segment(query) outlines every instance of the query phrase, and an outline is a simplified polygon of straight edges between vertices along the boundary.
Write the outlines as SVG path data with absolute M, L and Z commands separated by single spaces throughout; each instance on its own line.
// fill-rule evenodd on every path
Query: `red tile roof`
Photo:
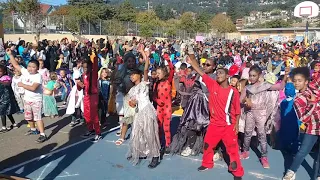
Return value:
M 44 14 L 48 14 L 48 12 L 51 7 L 51 5 L 45 4 L 40 3 L 42 4 L 40 4 L 41 12 Z

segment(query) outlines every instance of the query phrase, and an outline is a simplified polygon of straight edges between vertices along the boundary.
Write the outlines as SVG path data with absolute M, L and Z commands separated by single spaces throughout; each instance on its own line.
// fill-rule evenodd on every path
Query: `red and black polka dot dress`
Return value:
M 160 81 L 158 85 L 155 85 L 156 90 L 155 88 L 156 96 L 155 101 L 157 104 L 157 113 L 159 129 L 163 128 L 164 133 L 166 142 L 166 147 L 170 147 L 169 146 L 171 142 L 170 123 L 172 114 L 172 83 L 174 72 L 174 67 L 170 60 L 167 60 L 170 70 L 169 74 L 168 79 L 161 81 Z

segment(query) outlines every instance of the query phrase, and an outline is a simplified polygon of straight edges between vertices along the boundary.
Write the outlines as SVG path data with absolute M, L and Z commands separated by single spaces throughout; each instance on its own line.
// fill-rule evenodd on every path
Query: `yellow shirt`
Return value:
M 60 59 L 59 58 L 58 63 L 56 67 L 56 69 L 59 69 L 60 68 L 62 63 L 62 59 Z

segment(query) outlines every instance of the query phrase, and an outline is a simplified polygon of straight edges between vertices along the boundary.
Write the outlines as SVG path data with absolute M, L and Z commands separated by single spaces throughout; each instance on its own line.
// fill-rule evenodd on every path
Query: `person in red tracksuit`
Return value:
M 209 100 L 210 122 L 204 140 L 204 149 L 203 154 L 202 165 L 198 169 L 198 171 L 204 171 L 213 168 L 214 164 L 213 162 L 214 150 L 221 139 L 225 146 L 230 159 L 229 171 L 233 174 L 235 180 L 241 180 L 244 174 L 244 170 L 241 164 L 239 153 L 238 140 L 237 142 L 238 125 L 240 114 L 240 97 L 239 92 L 228 84 L 228 69 L 220 68 L 216 70 L 217 77 L 216 80 L 212 79 L 201 70 L 196 60 L 194 55 L 189 52 L 189 56 L 186 61 L 202 76 L 203 81 L 206 85 L 208 89 L 209 93 Z
M 98 60 L 94 52 L 93 51 L 90 55 L 90 60 L 87 61 L 83 63 L 83 68 L 82 81 L 77 84 L 78 85 L 78 89 L 83 89 L 84 95 L 83 101 L 84 107 L 84 118 L 85 118 L 88 130 L 82 137 L 86 138 L 94 135 L 95 133 L 95 137 L 90 141 L 95 142 L 97 142 L 102 138 L 100 128 L 98 112 L 99 93 L 98 86 Z

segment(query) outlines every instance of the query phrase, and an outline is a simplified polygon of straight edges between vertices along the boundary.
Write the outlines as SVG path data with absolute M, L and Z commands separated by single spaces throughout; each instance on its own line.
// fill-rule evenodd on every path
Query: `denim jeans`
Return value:
M 313 147 L 317 141 L 320 136 L 307 134 L 304 134 L 304 137 L 301 146 L 292 163 L 290 168 L 289 169 L 295 172 L 297 172 L 298 169 L 301 164 L 304 160 L 306 156 L 310 153 Z M 320 177 L 319 166 L 319 153 L 318 151 L 317 157 L 314 162 L 313 167 L 313 169 L 314 171 L 318 170 L 319 171 L 315 173 L 315 177 Z

